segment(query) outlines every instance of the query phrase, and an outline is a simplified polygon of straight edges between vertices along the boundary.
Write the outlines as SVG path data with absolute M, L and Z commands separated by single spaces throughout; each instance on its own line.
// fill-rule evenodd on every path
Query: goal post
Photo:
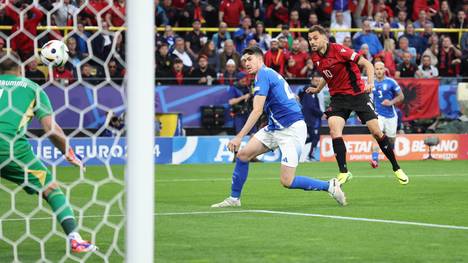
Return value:
M 154 137 L 154 86 L 155 68 L 154 49 L 155 44 L 154 33 L 154 1 L 127 1 L 127 24 L 128 28 L 126 40 L 127 73 L 128 77 L 127 88 L 127 140 L 128 150 L 127 165 L 125 174 L 126 190 L 126 262 L 153 262 L 154 258 L 154 161 L 153 153 Z

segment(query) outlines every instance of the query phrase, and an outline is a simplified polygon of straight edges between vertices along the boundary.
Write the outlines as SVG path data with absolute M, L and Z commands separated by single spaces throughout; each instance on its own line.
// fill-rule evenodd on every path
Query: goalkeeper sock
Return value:
M 303 176 L 295 176 L 295 177 L 289 188 L 290 189 L 302 189 L 306 191 L 311 191 L 309 190 L 316 191 L 328 191 L 329 186 L 329 182 L 315 179 L 309 177 Z
M 47 203 L 48 202 L 61 225 L 64 231 L 67 235 L 74 231 L 77 227 L 77 226 L 73 211 L 70 206 L 68 202 L 66 197 L 60 189 L 55 189 L 50 192 L 46 198 Z
M 248 176 L 249 162 L 245 162 L 241 160 L 238 158 L 236 158 L 236 162 L 232 178 L 231 197 L 238 198 L 240 198 L 241 192 L 244 184 Z
M 379 143 L 380 148 L 392 165 L 393 171 L 396 171 L 401 168 L 400 167 L 397 162 L 394 152 L 390 144 L 388 137 L 385 135 L 384 135 L 379 139 L 377 139 L 378 145 Z
M 337 161 L 339 167 L 340 173 L 347 173 L 348 171 L 346 161 L 346 147 L 344 141 L 342 137 L 339 137 L 332 140 L 333 149 L 335 154 L 335 157 Z

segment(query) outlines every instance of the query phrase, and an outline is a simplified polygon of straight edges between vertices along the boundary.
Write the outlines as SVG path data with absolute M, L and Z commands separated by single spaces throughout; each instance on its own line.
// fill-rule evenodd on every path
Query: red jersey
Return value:
M 241 12 L 244 11 L 244 7 L 242 1 L 240 0 L 222 0 L 219 9 L 219 11 L 224 13 L 223 20 L 228 26 L 229 27 L 238 27 L 240 23 L 240 20 Z
M 330 43 L 327 48 L 326 52 L 323 56 L 317 52 L 313 52 L 312 57 L 311 57 L 315 67 L 327 82 L 331 96 L 339 94 L 357 95 L 363 93 L 365 88 L 357 62 L 359 61 L 360 55 L 347 47 L 340 44 Z

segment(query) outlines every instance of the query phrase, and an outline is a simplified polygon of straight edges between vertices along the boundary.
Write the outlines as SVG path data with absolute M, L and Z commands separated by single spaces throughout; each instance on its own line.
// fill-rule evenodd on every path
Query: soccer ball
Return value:
M 64 66 L 67 61 L 69 57 L 68 53 L 68 49 L 66 45 L 61 41 L 57 40 L 52 40 L 43 45 L 40 55 L 42 61 L 45 65 L 50 66 L 48 65 L 55 67 Z

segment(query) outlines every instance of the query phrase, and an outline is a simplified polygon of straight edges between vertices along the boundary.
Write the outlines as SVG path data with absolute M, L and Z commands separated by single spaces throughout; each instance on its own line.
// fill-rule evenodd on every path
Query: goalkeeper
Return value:
M 9 56 L 5 56 L 0 62 L 0 176 L 19 185 L 23 186 L 25 191 L 29 194 L 39 194 L 45 199 L 52 209 L 67 236 L 71 251 L 76 253 L 96 251 L 97 247 L 89 242 L 83 240 L 77 231 L 77 223 L 72 209 L 66 197 L 59 187 L 57 183 L 53 181 L 52 175 L 48 168 L 35 156 L 25 135 L 28 124 L 34 116 L 39 120 L 46 134 L 52 142 L 65 156 L 71 164 L 83 168 L 82 162 L 67 145 L 67 139 L 60 126 L 54 122 L 50 101 L 46 94 L 37 84 L 21 76 L 21 67 L 15 62 L 20 60 L 17 54 L 13 53 Z

